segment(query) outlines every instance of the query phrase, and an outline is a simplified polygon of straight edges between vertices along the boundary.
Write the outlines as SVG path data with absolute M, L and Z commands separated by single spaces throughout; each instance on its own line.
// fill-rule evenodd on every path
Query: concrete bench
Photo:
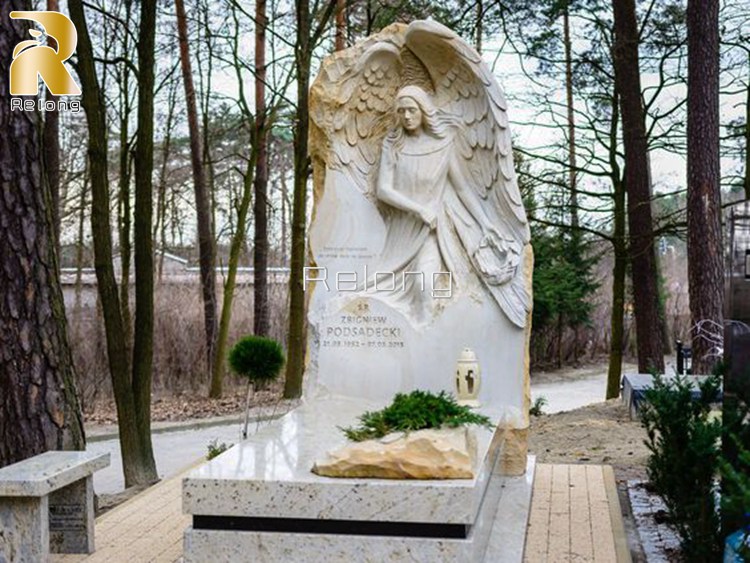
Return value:
M 0 469 L 0 563 L 19 562 L 46 562 L 49 558 L 49 553 L 92 553 L 94 549 L 94 513 L 93 472 L 110 465 L 109 454 L 96 454 L 79 451 L 50 451 Z

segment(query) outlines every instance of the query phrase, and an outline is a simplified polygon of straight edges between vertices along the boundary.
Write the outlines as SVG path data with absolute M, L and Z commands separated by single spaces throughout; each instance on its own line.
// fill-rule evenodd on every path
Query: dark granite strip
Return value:
M 463 524 L 446 524 L 372 521 L 331 520 L 280 518 L 198 515 L 193 515 L 193 529 L 297 533 L 320 534 L 338 534 L 351 535 L 459 539 L 467 539 L 472 526 Z

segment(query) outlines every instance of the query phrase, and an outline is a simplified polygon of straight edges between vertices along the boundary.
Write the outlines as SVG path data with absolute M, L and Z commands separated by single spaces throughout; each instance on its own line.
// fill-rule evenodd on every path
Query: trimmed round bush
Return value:
M 277 378 L 285 361 L 284 352 L 280 344 L 273 339 L 252 335 L 241 339 L 234 345 L 229 354 L 228 361 L 233 371 L 239 375 L 248 378 L 255 383 L 264 383 Z

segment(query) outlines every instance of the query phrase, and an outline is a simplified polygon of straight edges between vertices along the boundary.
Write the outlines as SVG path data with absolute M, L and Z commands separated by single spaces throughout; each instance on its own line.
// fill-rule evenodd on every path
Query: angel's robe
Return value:
M 423 135 L 397 148 L 392 138 L 386 138 L 383 144 L 376 188 L 380 192 L 390 188 L 411 202 L 410 207 L 428 210 L 435 216 L 435 229 L 431 228 L 415 210 L 389 205 L 385 219 L 387 232 L 382 252 L 370 271 L 372 276 L 365 286 L 372 288 L 378 283 L 375 295 L 407 314 L 417 325 L 427 322 L 446 302 L 436 296 L 456 298 L 459 293 L 479 298 L 487 291 L 517 326 L 523 326 L 525 321 L 524 303 L 529 299 L 523 276 L 514 276 L 510 283 L 494 281 L 507 261 L 509 254 L 504 241 L 488 246 L 492 228 L 501 229 L 502 225 L 492 225 L 483 207 L 489 203 L 480 200 L 470 188 L 471 182 L 467 169 L 461 165 L 456 139 L 450 134 L 441 140 Z M 392 291 L 386 291 L 392 282 L 395 287 Z
M 389 139 L 384 142 L 377 182 L 377 189 L 387 186 L 408 199 L 418 207 L 430 210 L 436 217 L 436 227 L 433 231 L 417 213 L 391 206 L 386 217 L 387 233 L 382 252 L 375 266 L 375 272 L 394 273 L 395 291 L 385 293 L 379 292 L 381 298 L 385 296 L 389 303 L 408 313 L 411 318 L 418 322 L 426 321 L 437 304 L 433 294 L 436 289 L 444 297 L 453 280 L 448 278 L 448 272 L 452 273 L 441 252 L 438 231 L 446 226 L 445 209 L 442 199 L 445 193 L 451 190 L 449 183 L 449 171 L 454 148 L 451 137 L 443 139 L 432 139 L 433 142 L 415 143 L 396 148 Z M 381 287 L 389 287 L 390 276 L 372 274 Z

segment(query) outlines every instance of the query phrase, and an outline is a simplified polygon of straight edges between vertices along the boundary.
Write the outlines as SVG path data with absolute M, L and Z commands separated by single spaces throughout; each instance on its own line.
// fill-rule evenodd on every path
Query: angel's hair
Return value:
M 407 98 L 413 99 L 419 107 L 422 114 L 423 124 L 425 131 L 437 138 L 445 138 L 448 134 L 450 128 L 457 125 L 456 120 L 453 116 L 438 109 L 433 102 L 430 96 L 421 88 L 415 85 L 407 85 L 399 90 L 394 101 L 396 106 L 400 99 Z M 397 146 L 403 142 L 404 130 L 400 126 L 395 132 L 395 142 Z

